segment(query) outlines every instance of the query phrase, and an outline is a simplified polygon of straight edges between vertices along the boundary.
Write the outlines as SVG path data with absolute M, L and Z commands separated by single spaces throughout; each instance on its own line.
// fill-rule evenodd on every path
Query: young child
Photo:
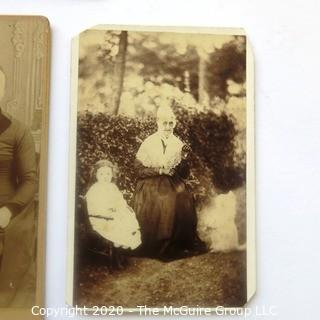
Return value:
M 91 225 L 94 231 L 95 231 L 105 239 L 113 243 L 115 248 L 132 249 L 136 249 L 141 243 L 141 237 L 139 225 L 134 212 L 127 204 L 118 188 L 113 182 L 115 171 L 115 167 L 109 160 L 100 160 L 95 165 L 93 169 L 93 177 L 96 181 L 89 189 L 86 195 L 87 208 Z

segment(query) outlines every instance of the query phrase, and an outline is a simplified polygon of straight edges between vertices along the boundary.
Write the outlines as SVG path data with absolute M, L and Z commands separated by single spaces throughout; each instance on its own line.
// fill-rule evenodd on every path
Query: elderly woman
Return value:
M 198 239 L 196 232 L 196 225 L 197 221 L 193 197 L 189 191 L 183 179 L 187 177 L 189 173 L 187 161 L 188 147 L 177 137 L 173 133 L 176 123 L 176 118 L 171 108 L 167 106 L 158 108 L 157 117 L 157 121 L 158 131 L 147 138 L 141 145 L 137 153 L 135 166 L 139 177 L 134 198 L 134 208 L 141 228 L 142 240 L 142 254 L 150 256 L 155 256 L 162 259 L 170 259 L 179 257 L 182 252 L 193 248 Z
M 34 305 L 34 267 L 35 245 L 35 221 L 34 198 L 37 186 L 36 175 L 37 177 L 35 151 L 33 139 L 29 130 L 22 124 L 13 118 L 3 112 L 0 107 L 0 220 L 0 238 L 2 250 L 0 250 L 1 261 L 0 276 L 0 307 L 25 307 Z M 0 103 L 4 94 L 5 82 L 5 75 L 0 68 Z

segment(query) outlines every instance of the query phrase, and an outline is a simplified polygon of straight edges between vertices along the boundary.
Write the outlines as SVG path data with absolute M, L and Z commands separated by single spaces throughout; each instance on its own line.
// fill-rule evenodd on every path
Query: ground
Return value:
M 120 306 L 132 308 L 142 305 L 153 307 L 174 306 L 186 306 L 212 307 L 221 305 L 226 306 L 242 306 L 246 300 L 246 252 L 242 252 L 218 253 L 208 253 L 170 262 L 163 262 L 152 259 L 131 257 L 129 266 L 125 270 L 109 272 L 107 266 L 88 265 L 82 268 L 79 275 L 79 283 L 76 301 L 77 305 L 88 306 Z

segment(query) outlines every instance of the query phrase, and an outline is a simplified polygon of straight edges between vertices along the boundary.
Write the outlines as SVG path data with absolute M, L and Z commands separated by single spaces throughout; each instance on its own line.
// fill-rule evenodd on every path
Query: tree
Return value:
M 209 59 L 207 66 L 207 70 L 206 74 L 207 80 L 207 91 L 211 99 L 218 97 L 225 99 L 228 93 L 227 88 L 227 80 L 232 80 L 239 84 L 245 82 L 246 68 L 246 57 L 245 42 L 244 37 L 237 37 L 234 41 L 224 44 L 221 49 L 216 50 L 210 54 Z
M 127 31 L 121 31 L 120 35 L 118 54 L 116 55 L 113 76 L 113 83 L 114 89 L 113 100 L 113 104 L 114 114 L 118 114 L 119 108 L 120 106 L 121 96 L 123 88 L 124 77 L 125 71 L 126 61 L 126 57 L 128 41 L 128 35 Z
M 130 64 L 130 71 L 139 73 L 144 78 L 145 82 L 150 81 L 158 85 L 164 83 L 172 85 L 179 88 L 183 92 L 185 88 L 184 79 L 184 75 L 186 71 L 188 72 L 190 81 L 190 93 L 198 100 L 198 62 L 199 58 L 195 47 L 191 45 L 186 45 L 183 52 L 179 51 L 178 43 L 172 43 L 161 41 L 160 38 L 161 34 L 157 33 L 130 33 L 129 37 L 130 46 L 135 49 L 127 53 L 128 68 Z M 135 71 L 137 65 L 142 67 Z

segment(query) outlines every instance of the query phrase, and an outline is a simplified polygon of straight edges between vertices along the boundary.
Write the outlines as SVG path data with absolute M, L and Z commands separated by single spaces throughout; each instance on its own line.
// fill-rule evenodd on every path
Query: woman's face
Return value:
M 159 118 L 157 122 L 158 127 L 158 131 L 165 137 L 167 138 L 172 134 L 176 124 L 176 121 L 174 117 L 165 117 L 163 118 Z
M 112 179 L 113 175 L 112 170 L 110 167 L 102 167 L 97 170 L 96 177 L 98 182 L 106 183 L 110 183 Z

